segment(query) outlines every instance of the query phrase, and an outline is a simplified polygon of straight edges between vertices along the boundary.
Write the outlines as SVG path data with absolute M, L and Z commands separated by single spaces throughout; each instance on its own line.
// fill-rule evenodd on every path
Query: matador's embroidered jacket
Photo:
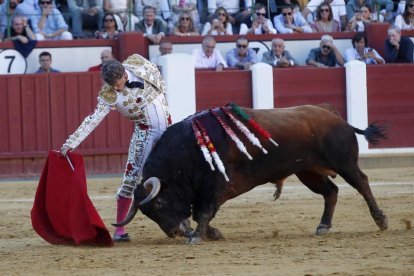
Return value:
M 144 89 L 138 88 L 130 89 L 126 87 L 122 92 L 117 92 L 110 86 L 106 84 L 102 87 L 97 98 L 98 102 L 94 113 L 86 117 L 82 123 L 74 133 L 66 140 L 65 144 L 73 149 L 75 148 L 93 131 L 112 109 L 117 110 L 124 116 L 132 121 L 140 123 L 147 123 L 143 109 L 156 98 L 161 94 L 166 94 L 166 89 L 165 84 L 156 65 L 153 64 L 138 54 L 134 54 L 127 59 L 123 64 L 124 68 L 130 71 L 136 76 L 144 80 Z M 165 98 L 162 98 L 162 106 L 168 118 L 170 116 Z

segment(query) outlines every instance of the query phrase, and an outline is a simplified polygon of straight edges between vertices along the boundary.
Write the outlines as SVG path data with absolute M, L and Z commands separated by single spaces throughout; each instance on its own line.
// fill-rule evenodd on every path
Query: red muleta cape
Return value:
M 93 205 L 87 193 L 87 187 L 83 159 L 80 154 L 72 153 L 67 153 L 75 169 L 73 172 L 67 160 L 58 152 L 54 151 L 50 151 L 39 181 L 31 214 L 32 225 L 35 231 L 46 241 L 52 244 L 89 245 L 109 246 L 113 245 L 113 241 L 106 227 Z

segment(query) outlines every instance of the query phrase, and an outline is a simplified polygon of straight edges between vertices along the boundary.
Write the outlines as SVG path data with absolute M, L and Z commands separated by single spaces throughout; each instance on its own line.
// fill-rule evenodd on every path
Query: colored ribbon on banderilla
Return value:
M 252 128 L 263 137 L 268 140 L 273 144 L 278 147 L 278 143 L 271 138 L 271 135 L 258 124 L 245 113 L 240 107 L 233 103 L 229 103 L 228 106 L 229 106 L 233 109 L 232 110 L 238 117 Z

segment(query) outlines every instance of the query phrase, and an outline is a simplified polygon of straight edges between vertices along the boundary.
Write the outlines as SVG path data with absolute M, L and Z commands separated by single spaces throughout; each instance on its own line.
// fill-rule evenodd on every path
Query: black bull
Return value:
M 241 153 L 214 117 L 207 111 L 200 112 L 168 128 L 153 149 L 145 164 L 142 183 L 135 188 L 134 200 L 126 219 L 118 225 L 125 225 L 132 220 L 138 209 L 158 224 L 169 237 L 182 236 L 186 229 L 183 222 L 192 215 L 197 227 L 189 238 L 189 243 L 196 243 L 206 239 L 214 240 L 222 238 L 220 231 L 209 225 L 221 205 L 230 199 L 249 191 L 259 185 L 270 182 L 276 184 L 275 198 L 279 197 L 284 179 L 293 174 L 312 191 L 324 197 L 324 210 L 315 234 L 321 235 L 328 232 L 332 225 L 332 219 L 337 200 L 338 188 L 330 179 L 338 174 L 364 197 L 374 220 L 381 230 L 387 229 L 387 218 L 379 208 L 369 186 L 368 179 L 358 166 L 358 145 L 355 133 L 364 135 L 369 142 L 374 143 L 384 136 L 383 129 L 374 124 L 363 130 L 351 126 L 339 116 L 331 107 L 326 105 L 314 106 L 307 105 L 289 108 L 262 110 L 242 109 L 277 141 L 278 147 L 263 139 L 260 141 L 269 154 L 264 153 L 247 141 L 221 110 L 216 109 L 220 116 L 239 136 L 254 160 L 249 159 Z M 204 126 L 223 162 L 230 181 L 226 182 L 222 174 L 216 170 L 212 171 L 203 156 L 197 143 L 191 124 L 192 120 L 198 120 Z

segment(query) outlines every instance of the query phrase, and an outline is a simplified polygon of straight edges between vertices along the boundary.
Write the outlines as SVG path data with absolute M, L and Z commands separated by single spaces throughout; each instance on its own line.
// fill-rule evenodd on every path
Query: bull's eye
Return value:
M 159 198 L 156 200 L 155 207 L 156 208 L 158 209 L 163 208 L 164 204 L 165 206 L 165 201 L 163 199 Z

